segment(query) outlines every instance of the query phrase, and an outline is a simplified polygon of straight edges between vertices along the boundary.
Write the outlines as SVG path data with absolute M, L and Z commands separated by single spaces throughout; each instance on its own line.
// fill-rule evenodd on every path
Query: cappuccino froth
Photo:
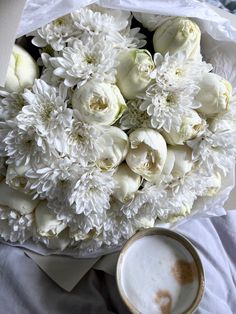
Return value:
M 128 301 L 136 311 L 137 313 L 148 314 L 180 314 L 190 307 L 194 300 L 198 292 L 199 284 L 197 271 L 194 259 L 187 249 L 175 239 L 164 235 L 149 235 L 138 239 L 131 244 L 123 254 L 120 269 L 120 288 Z

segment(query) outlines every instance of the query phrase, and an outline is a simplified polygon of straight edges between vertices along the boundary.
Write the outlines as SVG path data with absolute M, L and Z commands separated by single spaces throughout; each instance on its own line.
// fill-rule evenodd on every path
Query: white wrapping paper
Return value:
M 201 45 L 203 54 L 207 60 L 216 66 L 216 71 L 229 80 L 234 87 L 236 87 L 236 71 L 231 70 L 236 68 L 236 29 L 233 25 L 230 20 L 220 15 L 213 9 L 202 3 L 195 0 L 190 1 L 180 0 L 176 1 L 166 0 L 101 0 L 100 1 L 88 0 L 28 0 L 26 4 L 18 31 L 18 37 L 32 31 L 48 22 L 83 6 L 96 2 L 102 6 L 112 8 L 165 15 L 186 16 L 194 18 L 200 27 L 203 35 Z M 220 193 L 216 196 L 211 198 L 202 198 L 197 201 L 191 215 L 175 224 L 161 224 L 162 227 L 175 228 L 189 219 L 199 217 L 219 216 L 225 214 L 224 204 L 235 184 L 234 173 L 233 168 L 227 178 L 224 178 Z M 22 245 L 16 245 L 44 255 L 57 254 L 61 254 L 78 258 L 83 258 L 96 257 L 113 252 L 120 248 L 101 249 L 94 253 L 90 254 L 77 251 L 73 249 L 67 249 L 62 252 L 58 250 L 48 250 L 42 245 L 29 241 Z

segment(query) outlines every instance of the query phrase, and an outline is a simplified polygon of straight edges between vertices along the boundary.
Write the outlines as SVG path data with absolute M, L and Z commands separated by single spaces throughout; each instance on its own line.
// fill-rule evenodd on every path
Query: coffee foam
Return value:
M 120 267 L 120 288 L 128 300 L 137 311 L 143 314 L 179 314 L 184 312 L 193 302 L 197 294 L 199 285 L 195 261 L 192 256 L 184 246 L 177 241 L 169 237 L 161 235 L 145 236 L 133 242 L 127 250 L 123 254 Z

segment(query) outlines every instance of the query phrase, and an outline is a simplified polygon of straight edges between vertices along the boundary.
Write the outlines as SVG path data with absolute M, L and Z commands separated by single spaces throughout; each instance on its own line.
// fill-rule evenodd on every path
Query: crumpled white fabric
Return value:
M 1 313 L 18 314 L 29 314 L 33 313 L 42 314 L 48 313 L 53 314 L 63 314 L 78 313 L 95 314 L 99 313 L 104 314 L 129 314 L 129 312 L 120 298 L 114 277 L 102 272 L 91 270 L 86 275 L 73 290 L 69 293 L 60 288 L 47 276 L 41 271 L 33 261 L 25 256 L 23 251 L 0 243 L 0 295 Z M 199 307 L 195 314 L 234 314 L 236 306 L 236 211 L 232 211 L 227 214 L 229 215 L 216 218 L 192 220 L 182 226 L 177 230 L 189 238 L 198 250 L 204 267 L 206 283 L 204 295 Z

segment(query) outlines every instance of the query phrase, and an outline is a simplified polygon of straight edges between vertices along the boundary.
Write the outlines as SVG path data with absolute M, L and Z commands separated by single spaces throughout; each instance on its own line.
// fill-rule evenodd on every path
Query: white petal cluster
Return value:
M 29 55 L 23 53 L 24 60 L 12 57 L 11 69 L 13 89 L 9 92 L 10 80 L 0 94 L 0 236 L 7 241 L 24 243 L 28 239 L 45 244 L 48 248 L 64 250 L 68 245 L 84 254 L 118 246 L 141 228 L 150 228 L 162 223 L 172 223 L 186 216 L 195 215 L 200 202 L 221 192 L 225 176 L 234 166 L 236 154 L 236 107 L 230 83 L 223 78 L 211 72 L 212 66 L 203 61 L 200 52 L 200 30 L 196 23 L 187 18 L 163 16 L 154 14 L 136 13 L 104 8 L 94 3 L 51 22 L 32 33 L 34 46 L 40 47 L 37 65 Z M 147 38 L 141 33 L 133 16 L 146 28 Z

